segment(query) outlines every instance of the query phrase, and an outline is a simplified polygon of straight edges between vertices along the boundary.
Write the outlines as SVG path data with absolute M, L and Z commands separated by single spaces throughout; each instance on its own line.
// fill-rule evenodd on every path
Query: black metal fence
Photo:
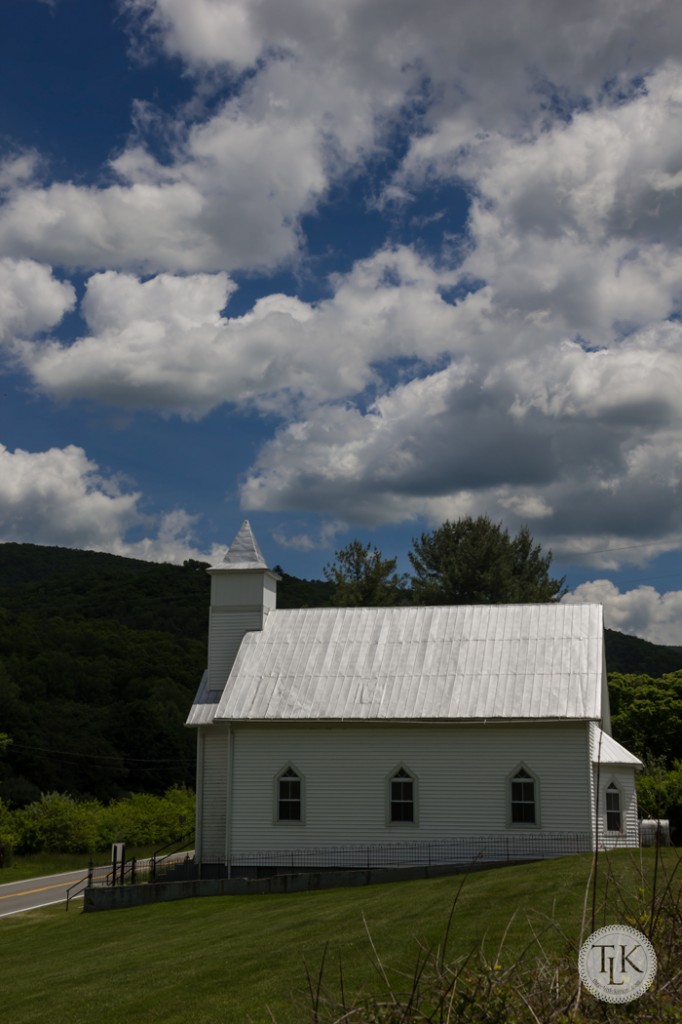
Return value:
M 364 868 L 421 865 L 440 865 L 479 862 L 497 862 L 548 858 L 592 851 L 591 833 L 549 833 L 516 833 L 466 836 L 430 841 L 418 841 L 383 844 L 300 847 L 289 849 L 256 849 L 237 853 L 233 859 L 241 866 L 314 869 L 325 868 Z
M 227 873 L 242 877 L 323 870 L 490 864 L 542 859 L 592 852 L 592 835 L 588 832 L 575 833 L 519 831 L 515 832 L 453 837 L 429 841 L 414 841 L 377 844 L 352 844 L 315 846 L 279 849 L 254 849 L 238 852 L 229 870 L 224 863 L 195 862 L 194 851 L 177 848 L 181 841 L 173 845 L 174 849 L 160 851 L 147 860 L 125 860 L 106 875 L 92 878 L 91 885 L 118 885 L 175 880 L 179 881 L 202 877 L 221 877 Z M 628 846 L 632 843 L 624 835 L 620 842 L 611 837 L 610 845 Z

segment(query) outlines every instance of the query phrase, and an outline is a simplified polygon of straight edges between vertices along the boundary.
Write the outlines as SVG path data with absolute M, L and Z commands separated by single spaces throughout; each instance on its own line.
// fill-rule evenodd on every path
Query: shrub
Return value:
M 101 832 L 104 843 L 123 842 L 133 846 L 161 845 L 172 842 L 194 829 L 195 797 L 192 791 L 183 787 L 173 787 L 162 797 L 145 794 L 134 794 L 110 804 L 103 810 Z
M 194 830 L 195 799 L 193 791 L 183 787 L 173 787 L 162 796 L 134 794 L 104 806 L 95 800 L 79 801 L 67 794 L 53 793 L 43 794 L 39 800 L 14 810 L 0 800 L 0 841 L 7 850 L 15 850 L 20 853 L 59 852 L 68 853 L 90 853 L 106 849 L 112 842 L 124 842 L 132 846 L 161 846 L 175 841 Z
M 84 852 L 94 852 L 98 847 L 100 839 L 98 820 L 102 808 L 98 801 L 78 802 L 69 795 L 56 793 L 42 794 L 41 799 L 14 812 L 13 819 L 18 836 L 17 851 L 22 853 L 49 852 L 79 853 Z
M 637 793 L 640 812 L 644 817 L 669 819 L 672 837 L 675 844 L 682 842 L 682 761 L 675 761 L 671 769 L 667 768 L 662 758 L 651 758 L 645 763 L 645 767 L 637 779 Z

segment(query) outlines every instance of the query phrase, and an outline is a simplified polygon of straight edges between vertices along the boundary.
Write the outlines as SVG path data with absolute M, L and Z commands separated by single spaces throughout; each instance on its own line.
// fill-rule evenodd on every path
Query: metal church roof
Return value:
M 209 672 L 205 670 L 186 722 L 186 726 L 197 726 L 210 724 L 214 719 L 223 690 L 212 690 L 209 685 Z
M 252 721 L 349 720 L 363 721 L 577 719 L 599 721 L 605 687 L 602 606 L 573 604 L 529 605 L 303 609 L 271 611 L 261 631 L 246 634 L 216 709 L 214 720 Z
M 630 752 L 607 733 L 595 726 L 594 753 L 593 762 L 603 765 L 625 765 L 643 768 L 642 761 Z

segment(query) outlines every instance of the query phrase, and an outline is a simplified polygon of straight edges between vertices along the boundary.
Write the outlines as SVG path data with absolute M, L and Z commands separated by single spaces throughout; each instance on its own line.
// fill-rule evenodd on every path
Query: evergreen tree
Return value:
M 404 594 L 406 579 L 403 575 L 396 573 L 397 558 L 384 559 L 380 551 L 369 543 L 365 545 L 360 540 L 356 539 L 342 549 L 335 552 L 335 561 L 325 566 L 323 570 L 326 580 L 334 586 L 333 604 L 337 606 L 383 606 L 399 604 Z
M 494 523 L 486 516 L 474 518 L 467 516 L 454 522 L 446 521 L 441 526 L 413 541 L 413 550 L 408 556 L 414 570 L 412 581 L 414 600 L 421 604 L 478 604 L 555 602 L 565 593 L 564 578 L 554 579 L 549 576 L 552 553 L 543 554 L 540 545 L 535 545 L 525 525 L 513 539 L 500 523 Z

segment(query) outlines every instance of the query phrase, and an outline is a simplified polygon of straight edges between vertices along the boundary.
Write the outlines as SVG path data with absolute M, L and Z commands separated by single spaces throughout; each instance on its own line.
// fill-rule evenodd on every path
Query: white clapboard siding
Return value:
M 263 611 L 261 607 L 254 607 L 242 611 L 211 608 L 209 622 L 208 688 L 222 693 L 240 647 L 243 637 L 250 631 L 262 629 Z
M 639 842 L 638 809 L 636 791 L 636 771 L 642 767 L 641 761 L 620 744 L 611 736 L 593 723 L 591 729 L 592 735 L 593 787 L 593 821 L 598 821 L 597 833 L 599 845 L 605 848 L 616 848 L 622 846 L 637 846 Z M 620 833 L 608 832 L 606 828 L 606 790 L 610 783 L 615 783 L 620 793 L 620 804 L 622 819 L 622 829 Z
M 197 846 L 200 859 L 205 862 L 223 863 L 225 856 L 227 821 L 227 784 L 230 753 L 229 738 L 229 727 L 223 726 L 201 727 L 198 748 L 197 784 Z
M 591 830 L 589 732 L 588 723 L 498 724 L 387 725 L 233 726 L 234 753 L 232 785 L 232 862 L 240 863 L 240 856 L 255 849 L 270 850 L 366 843 L 375 844 L 504 832 L 508 826 L 508 777 L 523 763 L 538 779 L 542 831 L 585 834 Z M 418 824 L 387 824 L 386 780 L 401 763 L 417 778 Z M 276 823 L 274 806 L 275 778 L 291 762 L 304 779 L 305 823 Z
M 639 846 L 638 808 L 636 795 L 635 774 L 631 767 L 622 765 L 607 765 L 599 765 L 598 828 L 598 840 L 600 847 L 608 849 L 626 846 Z M 606 790 L 611 783 L 615 783 L 620 795 L 620 805 L 622 820 L 622 829 L 620 833 L 606 831 Z M 597 781 L 597 767 L 594 771 L 596 791 Z

